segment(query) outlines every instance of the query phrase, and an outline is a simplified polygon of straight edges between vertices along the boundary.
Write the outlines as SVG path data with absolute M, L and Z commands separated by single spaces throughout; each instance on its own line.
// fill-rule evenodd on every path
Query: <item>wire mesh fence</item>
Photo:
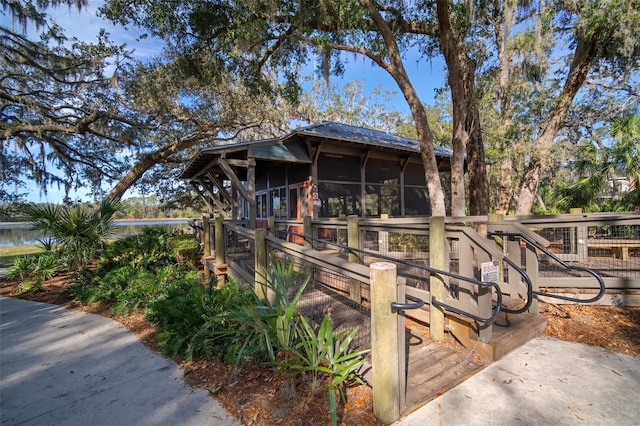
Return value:
M 340 226 L 334 225 L 318 225 L 314 230 L 315 238 L 320 241 L 314 241 L 312 244 L 314 249 L 322 250 L 331 247 L 331 245 L 322 244 L 323 241 L 344 246 L 348 246 L 347 225 Z
M 428 231 L 420 230 L 402 232 L 363 228 L 360 233 L 361 246 L 366 251 L 361 257 L 361 263 L 368 266 L 375 262 L 387 261 L 391 258 L 403 261 L 396 264 L 398 275 L 405 278 L 407 286 L 428 290 L 430 274 L 427 270 L 407 264 L 411 263 L 425 266 L 429 266 L 429 236 Z
M 254 239 L 242 234 L 231 228 L 225 226 L 225 255 L 227 263 L 233 264 L 234 268 L 239 268 L 246 272 L 251 272 L 255 271 L 255 241 Z
M 549 226 L 531 228 L 537 233 L 542 236 L 550 242 L 548 250 L 563 260 L 580 264 L 598 271 L 604 277 L 640 278 L 640 224 L 622 225 L 592 224 L 553 227 Z M 540 275 L 545 276 L 584 276 L 584 274 L 576 271 L 567 271 L 557 262 L 543 253 L 539 253 L 540 263 Z
M 370 340 L 371 324 L 370 309 L 367 303 L 358 303 L 349 298 L 349 286 L 352 279 L 343 274 L 330 269 L 303 261 L 299 258 L 277 251 L 276 246 L 270 247 L 273 256 L 277 257 L 280 261 L 294 262 L 299 275 L 289 290 L 289 297 L 293 298 L 303 284 L 305 286 L 296 309 L 317 326 L 322 322 L 326 315 L 331 322 L 335 334 L 342 332 L 348 333 L 357 328 L 357 332 L 350 345 L 351 349 L 357 350 L 370 348 Z M 358 284 L 367 287 L 362 282 Z

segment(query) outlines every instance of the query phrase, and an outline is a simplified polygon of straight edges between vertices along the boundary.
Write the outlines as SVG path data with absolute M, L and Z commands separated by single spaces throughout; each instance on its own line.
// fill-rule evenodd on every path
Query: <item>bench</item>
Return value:
M 640 248 L 640 240 L 614 239 L 588 239 L 587 244 L 588 248 L 601 249 L 609 249 L 612 253 L 613 257 L 620 258 L 623 260 L 629 260 L 629 248 Z

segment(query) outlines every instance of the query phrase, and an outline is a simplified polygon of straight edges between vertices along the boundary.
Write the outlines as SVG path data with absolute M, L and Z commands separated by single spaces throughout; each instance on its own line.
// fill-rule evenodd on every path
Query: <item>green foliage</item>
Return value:
M 349 346 L 357 333 L 358 328 L 349 331 L 345 330 L 338 333 L 334 333 L 331 321 L 327 315 L 325 315 L 320 326 L 316 332 L 311 325 L 304 317 L 300 317 L 300 322 L 302 327 L 300 339 L 293 354 L 293 359 L 287 362 L 280 362 L 279 365 L 294 373 L 310 372 L 312 376 L 312 386 L 316 386 L 319 381 L 319 374 L 328 374 L 331 380 L 328 388 L 331 413 L 332 425 L 337 425 L 337 412 L 335 396 L 336 388 L 345 401 L 344 383 L 348 381 L 362 383 L 361 379 L 356 374 L 365 362 L 364 356 L 369 350 L 351 351 Z
M 103 252 L 94 272 L 86 271 L 84 280 L 72 289 L 78 302 L 87 304 L 96 302 L 111 306 L 112 314 L 125 314 L 145 308 L 150 303 L 165 293 L 166 289 L 172 286 L 179 285 L 183 282 L 192 283 L 198 282 L 200 276 L 195 270 L 181 265 L 177 258 L 179 252 L 190 245 L 183 240 L 189 236 L 178 236 L 176 232 L 167 227 L 146 227 L 140 233 L 117 240 L 108 245 Z
M 24 213 L 35 230 L 41 231 L 45 247 L 52 248 L 52 241 L 55 241 L 55 249 L 59 252 L 61 257 L 69 268 L 79 270 L 86 266 L 99 250 L 103 249 L 112 233 L 113 225 L 112 216 L 119 207 L 119 202 L 112 199 L 105 199 L 96 211 L 91 211 L 81 206 L 70 208 L 49 204 L 44 205 L 30 204 L 25 206 Z
M 293 264 L 275 259 L 265 276 L 268 297 L 260 298 L 252 291 L 246 289 L 233 279 L 227 284 L 216 287 L 211 284 L 207 287 L 193 281 L 174 282 L 166 287 L 162 295 L 150 303 L 147 318 L 160 329 L 159 336 L 164 352 L 169 355 L 180 355 L 189 360 L 202 357 L 208 359 L 219 357 L 226 362 L 236 365 L 250 361 L 265 362 L 294 374 L 307 373 L 311 375 L 311 385 L 316 388 L 324 377 L 329 377 L 328 390 L 333 425 L 337 422 L 336 389 L 344 399 L 343 384 L 349 381 L 362 382 L 356 374 L 364 362 L 363 355 L 369 351 L 352 351 L 349 347 L 358 330 L 335 332 L 329 318 L 325 317 L 316 333 L 311 325 L 297 310 L 297 305 L 308 280 L 296 272 Z
M 233 346 L 237 351 L 227 353 L 227 357 L 233 357 L 236 364 L 252 358 L 265 359 L 271 362 L 276 362 L 278 356 L 288 358 L 293 350 L 297 337 L 297 326 L 299 315 L 297 311 L 297 304 L 308 281 L 295 271 L 293 261 L 289 263 L 273 258 L 270 267 L 263 278 L 264 288 L 261 292 L 267 296 L 261 298 L 256 296 L 252 303 L 232 313 L 236 322 L 242 325 L 245 335 L 240 337 L 241 344 Z M 292 289 L 299 285 L 295 293 L 291 295 Z
M 238 334 L 242 333 L 242 329 L 234 319 L 232 313 L 254 301 L 253 293 L 245 289 L 237 281 L 232 280 L 227 284 L 216 288 L 211 282 L 207 287 L 195 281 L 174 282 L 166 288 L 162 295 L 149 305 L 147 319 L 159 328 L 158 338 L 162 344 L 163 352 L 169 355 L 181 355 L 187 360 L 198 358 L 211 359 L 236 350 L 232 348 L 236 343 Z
M 61 267 L 60 261 L 55 253 L 50 252 L 34 256 L 19 256 L 15 258 L 13 264 L 8 268 L 8 277 L 20 279 L 21 283 L 16 293 L 33 292 L 39 290 L 43 282 L 52 278 Z
M 138 234 L 115 241 L 105 250 L 95 272 L 85 271 L 85 280 L 73 289 L 76 300 L 85 303 L 99 303 L 110 306 L 113 314 L 126 314 L 136 310 L 147 308 L 146 318 L 159 329 L 158 337 L 164 353 L 171 356 L 179 355 L 187 360 L 219 358 L 235 366 L 245 362 L 261 362 L 298 374 L 311 373 L 315 387 L 322 377 L 327 377 L 333 425 L 337 420 L 336 390 L 344 397 L 343 386 L 346 381 L 360 381 L 356 374 L 364 362 L 362 356 L 368 351 L 351 351 L 349 346 L 358 330 L 335 333 L 329 318 L 325 317 L 317 332 L 298 311 L 297 305 L 310 278 L 296 271 L 294 263 L 274 259 L 265 275 L 265 297 L 258 297 L 254 292 L 233 279 L 223 285 L 216 285 L 215 280 L 206 285 L 202 284 L 199 274 L 177 264 L 175 255 L 193 247 L 181 236 L 173 234 L 166 228 L 150 227 Z
M 126 58 L 128 54 L 123 46 L 117 46 L 109 41 L 104 31 L 100 32 L 95 43 L 88 43 L 72 38 L 67 38 L 61 27 L 53 23 L 45 9 L 50 4 L 75 3 L 79 5 L 87 1 L 2 1 L 3 13 L 9 13 L 26 27 L 27 22 L 36 22 L 36 29 L 30 28 L 29 33 L 38 35 L 31 38 L 14 30 L 10 24 L 0 25 L 0 63 L 5 79 L 0 91 L 3 102 L 0 123 L 3 145 L 1 192 L 3 187 L 21 186 L 27 176 L 42 189 L 55 185 L 68 193 L 73 187 L 98 188 L 104 181 L 99 177 L 118 174 L 127 157 L 115 153 L 125 145 L 131 147 L 133 128 L 137 118 L 131 108 L 124 105 L 129 99 L 113 87 L 117 80 L 112 78 L 113 72 L 107 72 L 108 65 L 117 63 L 118 75 L 123 76 L 128 68 Z
M 640 114 L 628 114 L 610 121 L 610 135 L 613 139 L 611 146 L 598 146 L 590 141 L 581 144 L 578 149 L 575 161 L 571 163 L 571 168 L 577 176 L 571 181 L 559 181 L 553 184 L 553 188 L 547 200 L 551 208 L 556 209 L 561 212 L 566 212 L 573 207 L 580 207 L 586 212 L 613 211 L 628 211 L 639 205 L 640 191 L 638 184 L 640 180 Z M 629 191 L 620 191 L 620 180 L 626 180 L 629 185 Z

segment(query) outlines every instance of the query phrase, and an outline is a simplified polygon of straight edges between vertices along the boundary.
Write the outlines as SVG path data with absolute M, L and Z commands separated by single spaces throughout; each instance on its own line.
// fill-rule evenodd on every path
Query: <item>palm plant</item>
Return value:
M 8 270 L 8 276 L 11 278 L 16 278 L 21 281 L 20 285 L 16 292 L 21 293 L 33 291 L 37 291 L 41 286 L 43 282 L 53 277 L 60 267 L 59 260 L 55 253 L 50 252 L 35 256 L 20 256 L 15 258 L 13 263 Z
M 640 114 L 629 114 L 619 119 L 613 121 L 611 133 L 617 142 L 612 146 L 613 161 L 614 167 L 624 173 L 629 179 L 629 191 L 622 196 L 623 203 L 629 206 L 640 206 Z
M 336 389 L 340 393 L 343 403 L 346 399 L 343 385 L 347 382 L 364 383 L 357 375 L 358 370 L 363 366 L 366 361 L 364 357 L 370 350 L 352 350 L 350 346 L 358 331 L 357 327 L 351 330 L 344 330 L 336 333 L 329 317 L 326 314 L 316 332 L 310 323 L 304 317 L 300 316 L 301 326 L 299 343 L 293 353 L 294 358 L 290 361 L 279 364 L 294 373 L 310 372 L 312 377 L 312 388 L 316 387 L 321 374 L 327 374 L 330 378 L 328 393 L 332 426 L 337 425 Z
M 601 144 L 597 146 L 590 142 L 581 145 L 577 153 L 577 158 L 573 165 L 579 178 L 571 184 L 557 184 L 553 196 L 555 204 L 565 211 L 572 207 L 580 207 L 586 211 L 617 210 L 629 210 L 636 206 L 640 205 L 640 114 L 629 114 L 611 121 L 610 135 L 614 141 L 608 146 Z M 616 176 L 623 176 L 629 179 L 629 191 L 609 200 L 602 197 L 607 191 L 608 187 L 612 181 L 617 194 Z
M 112 234 L 113 226 L 112 216 L 120 206 L 120 201 L 112 199 L 105 199 L 100 205 L 97 211 L 93 212 L 82 207 L 68 208 L 49 204 L 43 205 L 30 204 L 25 207 L 24 212 L 34 229 L 39 231 L 45 239 L 49 238 L 55 241 L 55 246 L 65 260 L 69 269 L 82 269 L 95 254 L 97 250 L 104 248 L 107 240 Z

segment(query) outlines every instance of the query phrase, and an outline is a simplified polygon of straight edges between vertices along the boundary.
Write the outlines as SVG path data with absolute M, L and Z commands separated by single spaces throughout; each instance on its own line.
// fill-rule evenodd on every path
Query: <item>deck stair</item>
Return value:
M 423 325 L 408 320 L 406 326 L 407 333 L 406 338 L 407 367 L 406 376 L 406 394 L 402 414 L 405 415 L 427 402 L 436 398 L 469 378 L 487 366 L 489 362 L 470 351 L 463 348 L 450 336 L 442 343 L 432 341 L 428 336 L 428 328 Z
M 512 314 L 501 312 L 498 318 L 493 325 L 491 340 L 487 342 L 483 342 L 479 339 L 476 324 L 454 314 L 450 314 L 445 317 L 445 327 L 462 345 L 490 361 L 495 361 L 531 340 L 541 335 L 546 327 L 547 320 L 543 315 L 532 313 Z M 506 306 L 514 307 L 520 301 L 505 299 Z

